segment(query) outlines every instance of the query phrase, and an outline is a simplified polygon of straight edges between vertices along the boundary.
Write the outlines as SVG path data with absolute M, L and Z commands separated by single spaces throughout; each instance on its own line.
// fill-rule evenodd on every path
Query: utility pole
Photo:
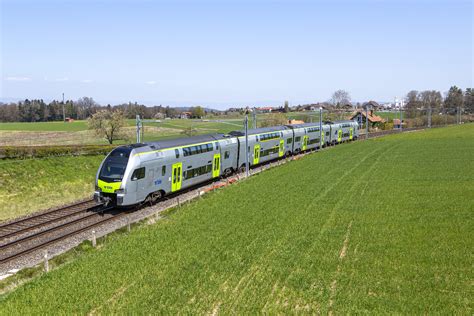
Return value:
M 245 113 L 244 125 L 245 129 L 245 153 L 246 173 L 247 178 L 249 175 L 249 160 L 248 135 L 248 107 Z
M 65 106 L 64 101 L 65 103 L 64 98 L 64 93 L 62 93 L 62 106 L 63 118 L 63 122 L 65 122 Z
M 402 133 L 403 129 L 402 125 L 403 119 L 403 114 L 402 114 L 403 112 L 402 111 L 403 101 L 404 100 L 400 101 L 400 130 Z
M 256 113 L 256 109 L 254 106 L 253 111 L 253 128 L 256 129 L 257 127 L 257 118 Z
M 136 142 L 139 143 L 140 143 L 140 133 L 141 125 L 140 116 L 138 115 L 136 115 Z
M 319 124 L 320 136 L 319 140 L 320 138 L 320 149 L 322 149 L 323 145 L 323 141 L 322 134 L 323 136 L 322 125 L 322 107 L 319 107 Z
M 431 120 L 432 110 L 431 105 L 428 110 L 428 128 L 431 128 Z
M 369 124 L 368 115 L 369 105 L 366 105 L 366 140 L 368 139 L 369 135 Z

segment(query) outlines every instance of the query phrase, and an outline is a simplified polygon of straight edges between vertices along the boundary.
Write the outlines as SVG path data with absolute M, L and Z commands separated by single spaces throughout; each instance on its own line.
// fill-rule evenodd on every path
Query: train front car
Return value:
M 94 199 L 98 204 L 104 204 L 123 205 L 126 198 L 125 196 L 126 192 L 127 178 L 129 178 L 130 168 L 130 161 L 133 160 L 132 156 L 133 146 L 120 146 L 111 151 L 103 161 L 100 166 L 96 175 L 96 181 Z

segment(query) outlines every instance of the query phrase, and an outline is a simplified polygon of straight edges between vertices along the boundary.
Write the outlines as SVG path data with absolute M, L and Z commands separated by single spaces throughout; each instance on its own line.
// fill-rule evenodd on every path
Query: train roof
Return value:
M 147 142 L 142 144 L 135 144 L 131 146 L 137 146 L 134 148 L 145 147 L 150 147 L 153 149 L 163 149 L 183 146 L 201 143 L 210 142 L 217 140 L 228 138 L 228 136 L 221 134 L 206 134 L 204 135 L 200 135 L 182 138 L 181 138 L 151 142 Z
M 296 124 L 286 125 L 287 127 L 292 128 L 297 128 L 314 127 L 319 127 L 319 122 L 316 122 L 312 123 L 308 123 Z M 327 125 L 324 121 L 322 124 L 323 126 L 326 125 Z
M 253 129 L 248 129 L 248 135 L 252 135 L 264 133 L 279 131 L 290 129 L 286 126 L 274 126 L 272 127 L 268 127 Z M 241 130 L 237 131 L 233 131 L 229 133 L 229 135 L 236 136 L 244 136 L 245 134 L 245 130 Z

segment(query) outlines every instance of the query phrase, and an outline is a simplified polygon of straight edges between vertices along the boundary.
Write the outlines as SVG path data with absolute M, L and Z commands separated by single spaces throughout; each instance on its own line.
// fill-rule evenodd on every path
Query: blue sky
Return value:
M 135 101 L 147 104 L 192 105 L 200 104 L 218 108 L 249 105 L 280 105 L 286 100 L 294 104 L 328 100 L 334 90 L 343 89 L 349 91 L 354 101 L 391 101 L 396 96 L 403 96 L 410 90 L 436 89 L 445 92 L 452 84 L 464 88 L 473 86 L 473 5 L 470 1 L 151 1 L 45 1 L 1 0 L 1 98 L 28 98 L 59 99 L 63 91 L 69 100 L 89 95 L 102 104 Z

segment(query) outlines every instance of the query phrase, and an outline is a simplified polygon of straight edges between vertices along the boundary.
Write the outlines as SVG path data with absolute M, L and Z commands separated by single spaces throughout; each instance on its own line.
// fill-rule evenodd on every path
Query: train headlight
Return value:
M 102 191 L 100 187 L 96 184 L 95 187 L 95 191 L 101 192 Z
M 126 192 L 126 190 L 124 189 L 118 189 L 114 191 L 116 194 L 125 194 Z

